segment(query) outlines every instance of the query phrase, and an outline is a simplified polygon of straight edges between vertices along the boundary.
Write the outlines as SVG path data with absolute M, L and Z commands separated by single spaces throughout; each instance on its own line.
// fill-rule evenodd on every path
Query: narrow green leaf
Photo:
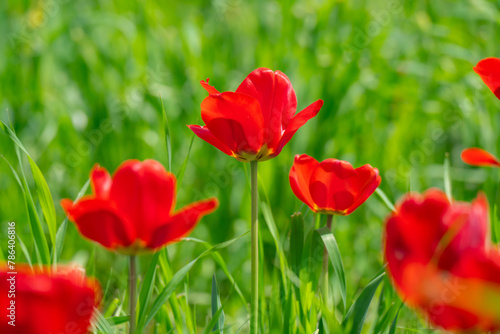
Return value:
M 293 270 L 298 277 L 300 275 L 300 271 L 302 264 L 302 258 L 304 243 L 304 222 L 303 218 L 302 213 L 298 212 L 291 215 L 291 222 L 290 245 L 290 262 Z
M 37 263 L 50 264 L 50 254 L 48 246 L 38 214 L 30 191 L 27 185 L 27 181 L 21 166 L 21 178 L 17 173 L 10 163 L 5 159 L 4 159 L 9 166 L 15 178 L 20 185 L 24 196 L 26 209 L 31 230 L 34 239 L 38 257 Z M 21 165 L 21 158 L 18 147 L 16 147 L 16 154 Z M 6 128 L 4 124 L 0 122 L 0 127 Z
M 108 322 L 100 312 L 97 308 L 94 308 L 95 324 L 96 328 L 101 332 L 105 333 L 106 334 L 114 334 L 114 330 L 113 330 Z
M 55 243 L 56 225 L 56 218 L 55 209 L 52 196 L 46 181 L 42 173 L 14 132 L 4 123 L 0 121 L 0 126 L 8 135 L 13 142 L 27 155 L 35 183 L 38 197 L 49 231 L 50 238 L 53 244 Z
M 343 264 L 340 252 L 335 238 L 330 230 L 326 227 L 323 227 L 316 230 L 320 236 L 327 250 L 329 257 L 334 269 L 336 278 L 339 284 L 340 288 L 340 292 L 342 300 L 344 307 L 344 311 L 346 308 L 346 286 L 345 273 Z
M 109 305 L 105 311 L 103 315 L 106 318 L 110 318 L 115 312 L 120 304 L 120 300 L 118 298 L 114 298 Z M 105 292 L 103 296 L 107 295 L 105 294 Z M 109 283 L 109 280 L 108 281 Z
M 385 332 L 385 331 L 398 312 L 401 307 L 402 303 L 400 300 L 399 302 L 393 304 L 386 310 L 381 319 L 376 325 L 373 332 L 376 333 L 381 333 Z
M 382 189 L 378 188 L 375 191 L 377 194 L 388 208 L 392 211 L 396 211 L 395 207 L 394 206 Z
M 130 322 L 129 321 L 129 316 L 118 316 L 114 317 L 111 317 L 105 318 L 109 326 L 115 326 Z
M 352 325 L 350 333 L 353 334 L 357 334 L 361 333 L 368 310 L 370 304 L 380 283 L 381 283 L 384 277 L 385 273 L 382 273 L 376 277 L 364 288 L 359 296 L 350 308 L 341 324 L 345 327 L 348 321 L 352 316 Z
M 450 202 L 452 201 L 452 188 L 451 183 L 450 168 L 450 164 L 449 153 L 445 153 L 444 170 L 444 184 L 445 192 Z
M 214 273 L 212 280 L 211 302 L 212 314 L 212 318 L 217 318 L 215 325 L 213 327 L 213 331 L 217 331 L 223 334 L 223 331 L 225 319 L 225 315 L 223 310 L 216 279 L 216 275 Z
M 146 327 L 149 323 L 156 315 L 163 305 L 165 304 L 169 297 L 175 290 L 178 285 L 184 278 L 188 272 L 194 265 L 197 261 L 205 256 L 210 254 L 215 251 L 229 246 L 237 240 L 246 235 L 251 231 L 247 231 L 247 232 L 235 238 L 225 242 L 216 245 L 210 249 L 205 251 L 196 258 L 187 264 L 175 273 L 163 290 L 162 290 L 153 303 L 150 310 L 145 318 L 146 319 L 144 323 L 140 324 L 139 330 Z
M 162 106 L 163 123 L 165 140 L 167 152 L 168 160 L 168 171 L 172 173 L 172 155 L 171 142 L 171 138 L 169 128 L 169 124 L 168 120 L 164 106 L 163 100 L 160 94 L 160 98 Z
M 222 313 L 223 315 L 223 309 L 222 307 L 216 311 L 213 315 L 210 321 L 206 327 L 205 328 L 202 334 L 206 334 L 210 333 L 215 334 L 219 333 L 223 333 L 222 329 L 218 330 L 220 329 L 214 330 L 216 329 L 210 330 L 216 326 L 221 315 Z
M 158 260 L 161 252 L 156 252 L 154 255 L 152 260 L 142 282 L 140 291 L 139 296 L 139 310 L 138 323 L 145 321 L 144 316 L 145 318 L 147 308 L 153 291 L 156 275 Z
M 390 328 L 389 333 L 390 334 L 394 334 L 396 333 L 396 329 L 397 321 L 400 310 L 403 305 L 403 303 L 401 303 L 395 316 Z
M 223 271 L 232 285 L 234 286 L 235 290 L 240 297 L 243 305 L 247 306 L 247 301 L 241 290 L 228 268 L 223 258 L 218 251 L 211 254 L 212 257 Z M 203 245 L 208 249 L 212 248 L 214 246 L 209 243 L 205 241 L 190 237 L 188 237 L 181 240 L 199 243 Z
M 491 233 L 494 245 L 495 243 L 496 245 L 499 241 L 499 232 L 498 224 L 499 220 L 497 214 L 498 216 L 497 208 L 499 207 L 496 205 L 494 205 L 494 209 L 493 218 L 491 221 Z
M 286 291 L 287 290 L 288 282 L 286 278 L 286 258 L 281 244 L 280 239 L 279 233 L 277 228 L 270 208 L 265 202 L 261 202 L 261 208 L 264 218 L 264 219 L 273 238 L 278 256 L 279 259 L 282 283 Z
M 183 162 L 177 174 L 177 188 L 180 189 L 184 177 L 185 171 L 186 170 L 190 154 L 193 144 L 195 136 L 194 133 L 191 138 L 190 144 L 188 150 L 186 157 Z
M 25 257 L 27 262 L 32 269 L 32 262 L 30 254 L 25 244 L 22 240 L 18 233 L 16 234 L 18 241 L 19 246 Z
M 52 245 L 54 245 L 56 240 L 56 216 L 54 202 L 47 183 L 42 173 L 39 168 L 29 155 L 27 155 L 32 172 L 36 187 L 38 198 L 47 224 Z

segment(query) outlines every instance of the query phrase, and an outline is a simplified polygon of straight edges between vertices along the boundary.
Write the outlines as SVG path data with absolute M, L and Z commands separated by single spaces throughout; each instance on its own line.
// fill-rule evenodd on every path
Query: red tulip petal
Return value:
M 112 180 L 107 170 L 104 168 L 96 164 L 93 168 L 90 174 L 91 184 L 93 192 L 97 198 L 105 199 L 108 198 L 110 189 L 111 188 Z
M 208 84 L 209 80 L 207 77 L 206 81 L 201 80 L 200 83 L 205 90 L 211 95 L 218 94 L 220 94 L 219 91 L 212 86 Z
M 14 334 L 81 333 L 87 333 L 90 329 L 90 324 L 94 308 L 98 306 L 96 298 L 100 293 L 100 289 L 95 280 L 85 278 L 83 273 L 77 274 L 75 269 L 58 266 L 57 271 L 48 267 L 43 267 L 43 272 L 37 267 L 31 268 L 26 265 L 17 264 L 16 268 L 15 291 L 15 326 L 9 324 L 10 320 L 7 315 L 0 319 L 0 332 Z M 0 307 L 5 310 L 10 306 L 11 300 L 7 293 L 10 283 L 8 279 L 13 275 L 5 269 L 0 267 L 0 290 L 7 292 L 0 296 Z
M 357 176 L 358 189 L 359 189 L 358 195 L 353 205 L 346 210 L 346 214 L 350 214 L 368 199 L 373 193 L 377 189 L 381 182 L 381 178 L 377 169 L 368 164 L 355 169 Z
M 462 160 L 466 163 L 475 166 L 499 167 L 500 167 L 500 162 L 495 156 L 488 152 L 480 148 L 467 148 L 462 151 L 461 156 Z
M 385 239 L 385 254 L 388 264 L 389 270 L 395 282 L 405 294 L 411 289 L 411 285 L 403 280 L 403 273 L 409 263 L 415 263 L 428 264 L 434 255 L 436 247 L 444 234 L 445 230 L 441 223 L 443 217 L 450 204 L 445 194 L 439 190 L 431 189 L 423 195 L 417 194 L 409 194 L 402 199 L 396 206 L 396 211 L 391 214 L 387 220 L 386 224 Z
M 312 173 L 310 181 L 310 192 L 315 205 L 325 211 L 335 212 L 339 214 L 344 214 L 347 209 L 354 204 L 358 193 L 356 173 L 353 167 L 347 162 L 334 159 L 328 159 L 319 163 L 317 167 Z
M 200 138 L 218 149 L 224 153 L 231 156 L 233 155 L 232 151 L 224 144 L 215 137 L 206 126 L 192 125 L 188 125 L 189 128 Z
M 301 155 L 296 155 L 294 162 L 289 175 L 289 180 L 292 190 L 297 197 L 303 202 L 311 208 L 311 210 L 316 211 L 314 203 L 309 190 L 309 183 L 314 169 L 318 166 L 319 162 L 313 158 L 305 154 Z
M 471 254 L 483 254 L 491 245 L 490 233 L 489 210 L 488 203 L 484 194 L 480 193 L 477 198 L 470 205 L 466 203 L 454 203 L 447 211 L 442 220 L 442 223 L 445 227 L 452 235 L 450 235 L 453 239 L 448 243 L 439 260 L 439 266 L 441 269 L 450 270 L 455 266 L 457 259 L 468 253 Z
M 89 196 L 83 198 L 73 205 L 70 200 L 64 200 L 60 203 L 81 234 L 89 239 L 99 243 L 105 247 L 113 249 L 119 246 L 125 247 L 129 245 L 133 242 L 133 230 L 131 224 L 122 216 L 119 213 L 110 201 L 106 200 L 92 198 Z
M 297 101 L 295 93 L 291 83 L 287 76 L 280 71 L 273 72 L 272 70 L 265 68 L 258 68 L 250 73 L 240 85 L 236 91 L 238 93 L 242 93 L 253 97 L 258 100 L 262 112 L 264 123 L 264 128 L 268 130 L 264 137 L 264 142 L 268 144 L 268 147 L 275 147 L 281 138 L 283 131 L 286 127 L 296 112 L 297 105 Z
M 164 167 L 159 162 L 152 160 L 146 160 L 143 162 L 131 160 L 126 162 L 119 167 L 113 178 L 113 182 L 110 193 L 110 199 L 115 203 L 118 210 L 132 223 L 135 228 L 136 233 L 135 237 L 144 240 L 146 240 L 155 228 L 169 217 L 172 210 L 175 204 L 175 177 L 166 171 Z
M 496 97 L 500 99 L 500 59 L 496 58 L 487 58 L 478 62 L 478 64 L 473 68 L 476 73 L 480 76 L 483 81 L 488 87 L 495 95 Z
M 225 92 L 218 95 L 211 95 L 204 99 L 201 105 L 202 118 L 210 132 L 221 142 L 225 144 L 229 149 L 236 153 L 242 152 L 257 153 L 263 145 L 263 120 L 262 115 L 258 101 L 254 98 L 244 94 L 229 92 Z
M 176 241 L 183 237 L 188 235 L 194 228 L 202 217 L 214 211 L 218 206 L 218 201 L 215 197 L 210 199 L 204 200 L 193 203 L 186 206 L 173 215 L 167 223 L 157 228 L 151 236 L 151 238 L 147 245 L 148 248 L 155 249 Z
M 323 100 L 318 100 L 307 107 L 292 118 L 290 122 L 287 126 L 280 141 L 275 149 L 275 151 L 271 156 L 276 156 L 280 153 L 283 148 L 289 141 L 300 127 L 304 125 L 308 120 L 316 116 L 319 111 L 323 105 Z

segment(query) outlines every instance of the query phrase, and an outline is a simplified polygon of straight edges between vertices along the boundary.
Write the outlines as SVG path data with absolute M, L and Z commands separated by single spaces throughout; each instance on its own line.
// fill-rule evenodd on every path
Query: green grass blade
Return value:
M 401 307 L 402 303 L 400 300 L 398 303 L 394 304 L 391 305 L 385 312 L 381 318 L 381 319 L 376 325 L 374 329 L 373 333 L 381 333 L 385 332 L 385 331 L 398 312 Z
M 264 219 L 273 238 L 278 256 L 279 259 L 282 283 L 285 289 L 287 290 L 288 282 L 286 278 L 286 258 L 281 244 L 280 239 L 279 233 L 277 228 L 270 208 L 265 202 L 261 202 L 261 208 L 264 218 Z
M 444 170 L 444 184 L 445 192 L 450 202 L 452 201 L 452 188 L 451 183 L 450 168 L 450 164 L 449 153 L 445 153 Z
M 32 262 L 31 257 L 27 248 L 25 244 L 22 240 L 18 233 L 17 236 L 16 234 L 18 240 L 19 246 L 25 257 L 27 262 L 32 269 Z
M 247 231 L 247 232 L 235 238 L 225 242 L 216 245 L 210 249 L 205 251 L 193 260 L 176 272 L 168 283 L 163 290 L 162 290 L 153 303 L 151 308 L 146 317 L 145 321 L 139 329 L 145 328 L 149 323 L 156 315 L 161 308 L 166 302 L 171 294 L 175 291 L 176 288 L 184 278 L 188 272 L 194 265 L 197 261 L 205 256 L 210 254 L 215 251 L 227 247 L 239 239 L 248 234 L 251 231 Z
M 51 241 L 54 246 L 56 239 L 56 216 L 54 202 L 47 183 L 42 173 L 39 168 L 29 155 L 28 156 L 29 162 L 32 172 L 36 187 L 38 197 L 48 228 Z
M 114 316 L 116 317 L 111 317 L 105 318 L 109 326 L 113 327 L 116 326 L 129 322 L 129 316 Z
M 145 321 L 146 310 L 153 291 L 156 275 L 158 260 L 161 252 L 156 252 L 154 255 L 152 260 L 142 282 L 138 300 L 139 302 L 139 310 L 138 323 L 141 323 Z
M 221 329 L 216 329 L 210 330 L 216 326 L 217 326 L 217 324 L 221 315 L 222 313 L 223 315 L 223 309 L 222 307 L 216 311 L 213 315 L 210 321 L 206 327 L 205 328 L 202 334 L 206 334 L 213 333 L 211 334 L 223 333 L 223 330 Z
M 342 300 L 344 307 L 344 311 L 346 308 L 346 284 L 345 273 L 343 264 L 340 252 L 335 238 L 330 230 L 326 227 L 323 227 L 316 230 L 320 236 L 327 250 L 329 257 L 334 269 L 336 278 L 339 284 L 340 288 L 340 292 Z
M 190 144 L 188 150 L 186 157 L 183 162 L 178 172 L 176 177 L 177 179 L 177 188 L 180 189 L 184 177 L 185 171 L 186 170 L 190 154 L 193 144 L 195 136 L 194 133 L 191 138 Z
M 211 303 L 212 317 L 216 323 L 213 327 L 213 331 L 217 331 L 223 334 L 223 330 L 225 321 L 225 316 L 220 298 L 219 291 L 217 284 L 216 276 L 214 273 L 212 280 Z
M 350 308 L 347 314 L 342 323 L 343 326 L 345 326 L 350 318 L 352 318 L 352 326 L 350 332 L 352 334 L 360 334 L 364 324 L 369 307 L 377 289 L 384 277 L 385 273 L 382 273 L 376 277 L 364 288 L 359 296 L 354 303 Z
M 246 307 L 248 303 L 246 299 L 234 278 L 228 268 L 226 263 L 222 257 L 219 252 L 213 252 L 211 255 L 216 262 L 223 271 L 232 285 L 233 285 L 243 304 Z M 199 243 L 203 245 L 208 249 L 214 247 L 209 243 L 205 241 L 190 237 L 188 237 L 181 240 Z
M 27 185 L 27 181 L 21 166 L 21 178 L 17 173 L 10 163 L 4 158 L 4 159 L 9 166 L 15 178 L 20 185 L 24 196 L 26 210 L 31 231 L 32 232 L 38 257 L 37 263 L 50 264 L 50 254 L 48 246 L 38 214 L 30 191 Z M 21 159 L 18 148 L 16 146 L 16 152 L 20 165 L 21 163 Z M 0 122 L 0 126 L 4 126 L 3 123 Z
M 298 277 L 300 275 L 300 271 L 302 264 L 302 257 L 304 245 L 304 222 L 303 218 L 302 213 L 298 212 L 292 215 L 291 218 L 290 249 L 290 262 L 292 269 Z
M 396 327 L 399 314 L 400 310 L 403 305 L 402 303 L 401 303 L 395 316 L 393 321 L 392 322 L 389 332 L 389 334 L 395 334 L 396 332 Z
M 383 190 L 379 188 L 378 187 L 375 191 L 379 197 L 380 197 L 383 202 L 389 209 L 390 210 L 394 212 L 396 211 L 395 207 L 389 199 Z
M 27 156 L 33 176 L 35 183 L 38 197 L 46 222 L 47 223 L 52 244 L 55 244 L 56 226 L 56 217 L 53 199 L 46 181 L 42 173 L 14 132 L 4 123 L 0 121 L 0 127 L 7 133 L 10 138 Z
M 167 170 L 172 173 L 172 154 L 171 141 L 171 137 L 169 128 L 169 124 L 164 105 L 162 97 L 160 95 L 160 98 L 162 106 L 162 114 L 164 133 L 167 152 L 168 161 Z
M 114 334 L 114 331 L 108 322 L 100 312 L 97 308 L 94 308 L 95 324 L 96 328 L 101 332 L 107 334 Z

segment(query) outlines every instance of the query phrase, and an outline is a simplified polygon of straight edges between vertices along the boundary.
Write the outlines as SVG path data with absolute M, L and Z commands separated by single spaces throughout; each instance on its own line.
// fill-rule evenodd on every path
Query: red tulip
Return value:
M 296 115 L 297 102 L 295 92 L 287 76 L 279 71 L 274 72 L 266 68 L 258 68 L 249 74 L 235 92 L 220 92 L 206 82 L 200 82 L 210 95 L 203 100 L 201 107 L 201 115 L 206 126 L 192 125 L 187 125 L 196 135 L 225 153 L 241 161 L 247 162 L 256 160 L 263 161 L 277 156 L 299 128 L 318 113 L 323 104 L 322 99 L 314 102 Z
M 83 236 L 98 243 L 107 248 L 128 254 L 154 250 L 176 241 L 190 233 L 199 221 L 201 217 L 214 211 L 218 205 L 217 199 L 213 198 L 192 203 L 173 213 L 176 197 L 176 180 L 174 175 L 166 171 L 164 167 L 158 162 L 153 160 L 146 160 L 142 162 L 135 160 L 128 160 L 122 164 L 111 178 L 107 170 L 96 165 L 90 175 L 94 194 L 84 197 L 75 203 L 67 199 L 60 202 L 62 206 Z
M 478 62 L 478 64 L 473 68 L 476 73 L 480 76 L 483 81 L 488 87 L 495 95 L 496 97 L 500 99 L 500 58 L 487 58 Z
M 430 190 L 423 195 L 409 194 L 398 204 L 396 210 L 387 219 L 385 231 L 385 254 L 388 264 L 388 271 L 397 290 L 408 305 L 420 309 L 434 324 L 447 330 L 458 331 L 488 331 L 500 329 L 500 312 L 496 304 L 500 297 L 500 253 L 490 244 L 488 206 L 485 196 L 481 194 L 471 204 L 459 202 L 450 203 L 445 194 L 438 190 Z
M 334 159 L 328 159 L 320 162 L 309 156 L 305 154 L 301 155 L 297 155 L 290 171 L 289 178 L 291 187 L 295 195 L 315 212 L 342 215 L 347 215 L 351 213 L 365 201 L 374 192 L 381 182 L 381 178 L 377 169 L 367 165 L 354 169 L 348 162 Z
M 94 308 L 98 306 L 100 301 L 100 289 L 97 281 L 85 277 L 82 271 L 75 268 L 65 268 L 59 267 L 56 272 L 49 273 L 50 268 L 45 268 L 43 273 L 37 268 L 33 273 L 29 267 L 18 265 L 15 270 L 16 274 L 11 274 L 7 267 L 0 268 L 0 307 L 3 313 L 0 319 L 0 333 L 28 334 L 88 333 Z
M 490 153 L 480 148 L 467 148 L 461 152 L 461 157 L 464 162 L 471 165 L 476 166 L 496 167 L 500 167 L 500 161 L 494 156 Z

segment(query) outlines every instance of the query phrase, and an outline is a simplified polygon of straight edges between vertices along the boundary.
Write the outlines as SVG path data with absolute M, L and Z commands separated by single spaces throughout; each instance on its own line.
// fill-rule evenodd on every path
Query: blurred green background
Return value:
M 300 110 L 320 97 L 325 103 L 318 116 L 302 127 L 278 157 L 259 165 L 261 199 L 267 195 L 286 250 L 291 214 L 297 211 L 308 212 L 294 196 L 287 181 L 294 154 L 306 153 L 318 159 L 335 158 L 347 160 L 357 167 L 367 162 L 381 170 L 382 188 L 393 202 L 410 189 L 420 192 L 430 187 L 443 188 L 443 163 L 446 151 L 450 154 L 453 194 L 456 199 L 471 200 L 482 189 L 494 201 L 498 175 L 494 170 L 465 167 L 459 156 L 464 147 L 479 146 L 497 154 L 499 119 L 496 114 L 500 104 L 471 69 L 482 58 L 498 55 L 500 1 L 381 1 L 245 1 L 241 0 L 177 1 L 88 0 L 8 1 L 0 1 L 0 119 L 13 125 L 19 137 L 45 175 L 56 204 L 59 224 L 65 217 L 58 203 L 63 198 L 74 198 L 88 178 L 89 171 L 96 162 L 113 171 L 123 160 L 152 158 L 167 163 L 161 112 L 161 94 L 169 121 L 173 153 L 172 172 L 177 173 L 185 158 L 193 135 L 185 124 L 202 124 L 199 105 L 206 94 L 198 82 L 206 78 L 221 91 L 232 90 L 257 66 L 286 72 L 294 85 Z M 216 212 L 204 218 L 191 236 L 216 244 L 249 230 L 249 166 L 234 160 L 195 137 L 183 182 L 178 192 L 178 206 L 209 196 L 217 196 L 222 204 Z M 334 230 L 346 268 L 349 297 L 366 284 L 384 264 L 381 252 L 383 220 L 389 211 L 375 194 L 351 216 L 336 218 Z M 126 286 L 126 259 L 85 242 L 70 224 L 62 257 L 85 264 L 103 282 L 111 282 L 105 303 L 121 295 Z M 217 273 L 228 322 L 239 323 L 246 311 L 226 278 L 209 257 L 193 268 L 186 283 L 198 324 L 202 329 L 210 312 L 210 290 L 212 274 Z M 18 231 L 33 252 L 23 195 L 7 164 L 0 160 L 0 223 L 18 221 Z M 248 236 L 221 252 L 244 294 L 249 297 L 250 260 Z M 276 268 L 274 241 L 261 217 L 261 232 L 265 257 L 266 294 L 271 295 Z M 173 270 L 180 268 L 205 248 L 194 243 L 185 242 L 168 248 Z M 1 154 L 20 171 L 13 145 L 6 135 L 0 135 Z M 399 324 L 403 327 L 423 327 L 409 311 Z M 314 225 L 312 213 L 305 215 L 306 225 Z M 0 230 L 2 245 L 6 239 L 6 227 Z M 23 170 L 30 176 L 28 161 L 23 160 Z M 149 258 L 144 257 L 143 271 Z

